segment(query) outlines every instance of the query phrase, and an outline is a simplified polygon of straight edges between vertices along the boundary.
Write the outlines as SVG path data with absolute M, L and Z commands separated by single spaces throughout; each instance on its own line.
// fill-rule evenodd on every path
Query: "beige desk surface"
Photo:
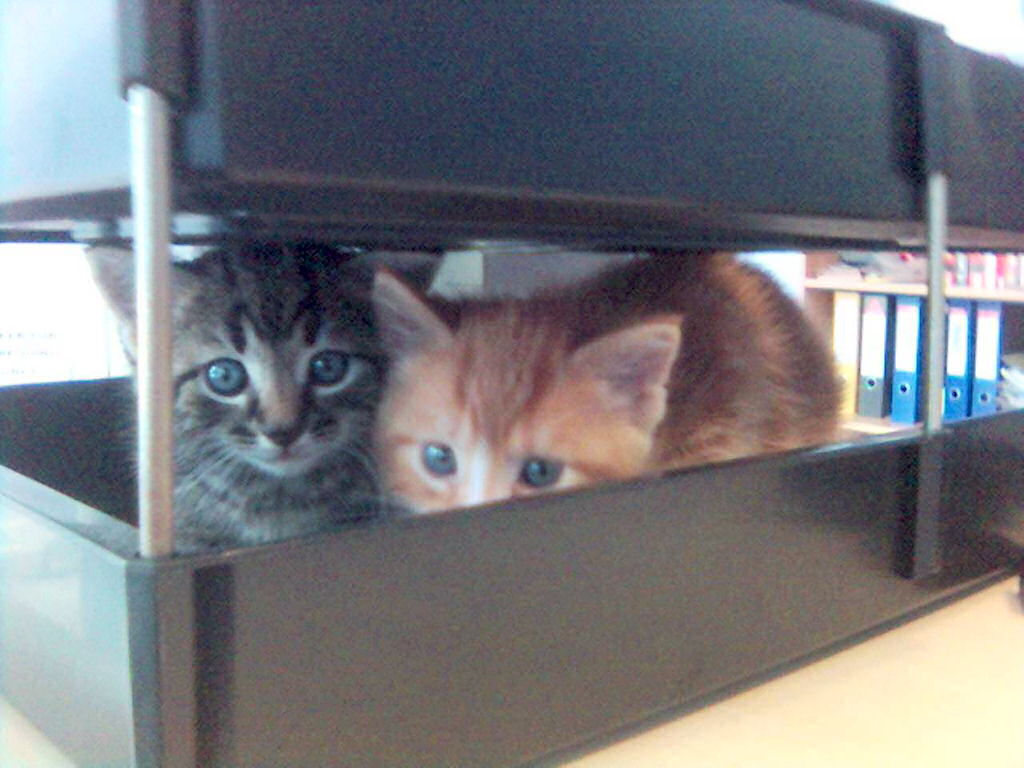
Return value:
M 1024 768 L 1024 617 L 1016 579 L 1005 581 L 929 615 L 729 699 L 654 728 L 569 763 L 574 768 L 676 767 L 715 768 L 892 768 Z
M 683 767 L 688 768 L 897 768 L 924 766 L 931 768 L 1024 768 L 1024 617 L 1015 580 L 1008 580 L 913 622 L 751 690 L 567 763 L 575 768 Z M 72 764 L 44 740 L 19 714 L 0 699 L 0 767 L 63 768 Z

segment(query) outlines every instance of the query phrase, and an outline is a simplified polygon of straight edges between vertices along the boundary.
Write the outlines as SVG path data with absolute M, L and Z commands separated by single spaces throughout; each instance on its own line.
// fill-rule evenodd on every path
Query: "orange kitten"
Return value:
M 800 310 L 769 278 L 724 254 L 688 253 L 653 257 L 605 272 L 584 284 L 528 299 L 450 302 L 423 297 L 386 270 L 377 274 L 373 297 L 384 344 L 392 363 L 377 421 L 375 443 L 392 496 L 415 511 L 433 511 L 598 482 L 633 477 L 646 472 L 822 443 L 834 438 L 837 425 L 837 384 L 831 356 Z

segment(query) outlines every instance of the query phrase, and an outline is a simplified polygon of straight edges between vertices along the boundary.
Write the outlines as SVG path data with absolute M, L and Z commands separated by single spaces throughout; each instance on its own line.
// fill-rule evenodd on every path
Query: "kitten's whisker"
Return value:
M 211 477 L 217 475 L 226 470 L 229 478 L 235 468 L 231 466 L 239 461 L 225 446 L 213 445 L 203 452 L 196 463 L 199 469 L 186 473 L 187 483 L 183 485 L 179 483 L 179 494 L 186 495 L 196 489 L 206 485 L 206 481 Z M 212 490 L 207 486 L 207 490 Z

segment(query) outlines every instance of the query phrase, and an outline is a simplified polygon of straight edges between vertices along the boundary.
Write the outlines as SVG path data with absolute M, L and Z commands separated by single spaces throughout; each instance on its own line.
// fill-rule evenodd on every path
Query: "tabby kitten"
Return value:
M 838 383 L 831 355 L 802 312 L 769 277 L 721 253 L 661 254 L 603 272 L 586 283 L 527 299 L 448 302 L 424 297 L 387 271 L 377 273 L 373 295 L 381 336 L 392 366 L 376 424 L 376 444 L 391 494 L 416 511 L 432 511 L 633 476 L 643 473 L 825 443 L 836 437 Z
M 373 416 L 379 397 L 382 374 L 369 303 L 369 274 L 352 269 L 341 254 L 318 244 L 284 245 L 252 242 L 225 248 L 173 266 L 173 339 L 176 547 L 184 551 L 220 546 L 260 543 L 310 533 L 376 513 L 379 503 L 375 469 L 368 452 Z M 126 252 L 95 248 L 89 255 L 95 278 L 120 322 L 127 354 L 133 360 L 135 328 L 132 260 Z

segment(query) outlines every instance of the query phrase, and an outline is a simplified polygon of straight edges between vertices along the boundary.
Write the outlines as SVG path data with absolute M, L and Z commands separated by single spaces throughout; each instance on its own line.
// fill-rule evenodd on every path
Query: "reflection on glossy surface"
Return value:
M 78 765 L 130 765 L 133 751 L 124 563 L 118 557 L 41 517 L 8 496 L 0 495 L 0 697 L 57 750 Z
M 72 768 L 75 764 L 48 739 L 26 718 L 17 710 L 0 697 L 0 765 L 23 766 L 44 766 L 48 768 Z

